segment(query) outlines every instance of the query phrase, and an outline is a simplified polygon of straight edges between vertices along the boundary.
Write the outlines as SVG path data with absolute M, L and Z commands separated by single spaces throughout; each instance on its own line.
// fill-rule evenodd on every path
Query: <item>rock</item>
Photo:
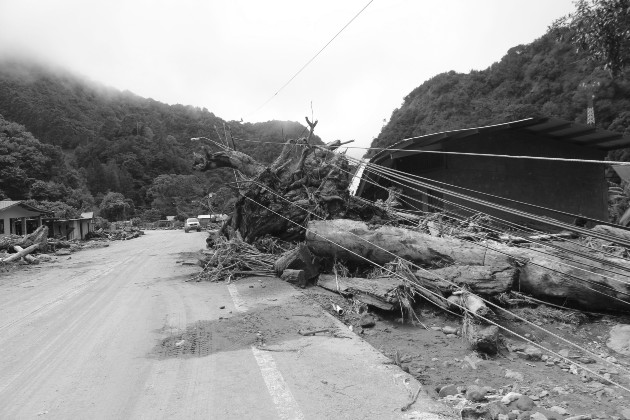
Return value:
M 530 411 L 524 411 L 526 412 L 521 412 L 517 417 L 518 420 L 530 420 L 531 414 L 534 414 Z
M 532 346 L 527 346 L 523 351 L 518 353 L 519 355 L 520 356 L 528 360 L 537 361 L 541 360 L 542 358 L 542 352 L 538 347 Z
M 591 420 L 593 416 L 589 415 L 576 415 L 578 416 L 574 416 L 563 419 L 565 420 Z
M 370 315 L 365 314 L 360 318 L 359 325 L 363 328 L 370 328 L 375 326 L 375 322 L 374 318 Z
M 59 256 L 64 256 L 72 254 L 70 253 L 72 252 L 68 249 L 63 248 L 65 249 L 60 249 L 55 252 L 54 255 Z
M 514 401 L 518 399 L 522 396 L 522 394 L 514 392 L 510 392 L 504 396 L 503 397 L 501 400 L 502 403 L 507 405 Z
M 453 327 L 449 326 L 445 326 L 441 329 L 444 334 L 457 334 L 457 329 Z
M 435 331 L 441 331 L 442 329 L 441 327 L 431 326 L 430 328 Z
M 510 369 L 506 369 L 505 377 L 511 379 L 513 379 L 517 381 L 523 381 L 524 379 L 523 374 L 519 372 L 508 370 Z
M 508 414 L 508 420 L 516 420 L 518 416 L 516 413 L 511 412 L 511 413 Z
M 486 407 L 480 405 L 475 407 L 465 407 L 461 409 L 460 416 L 461 420 L 480 420 L 487 419 L 488 415 Z
M 457 387 L 453 384 L 449 384 L 449 385 L 444 386 L 439 390 L 438 394 L 440 398 L 443 398 L 450 395 L 457 395 L 458 393 Z
M 548 420 L 547 416 L 539 412 L 536 412 L 530 415 L 530 420 Z
M 448 338 L 457 338 L 457 335 L 455 334 L 446 334 L 445 336 Z
M 536 406 L 535 402 L 529 397 L 525 395 L 523 395 L 514 403 L 516 408 L 523 411 L 529 411 L 533 410 Z
M 509 420 L 509 415 L 505 414 L 500 414 L 496 417 L 497 419 L 498 420 Z
M 569 350 L 567 349 L 562 349 L 556 353 L 560 354 L 558 355 L 568 358 L 569 356 Z
M 487 410 L 489 415 L 491 419 L 496 419 L 500 418 L 501 414 L 507 418 L 508 413 L 509 415 L 509 410 L 506 405 L 502 404 L 501 402 L 495 401 L 496 402 L 489 403 L 487 406 Z
M 623 419 L 628 420 L 630 420 L 630 409 L 628 408 L 623 408 L 619 413 Z
M 610 336 L 606 344 L 609 348 L 621 354 L 630 355 L 630 325 L 626 324 L 618 324 L 611 328 L 610 332 Z
M 472 385 L 467 388 L 466 393 L 465 395 L 468 400 L 475 402 L 480 402 L 485 400 L 485 397 L 488 391 L 484 388 L 480 387 L 476 385 Z
M 552 406 L 549 410 L 561 415 L 567 415 L 569 414 L 567 410 L 562 407 L 558 406 Z

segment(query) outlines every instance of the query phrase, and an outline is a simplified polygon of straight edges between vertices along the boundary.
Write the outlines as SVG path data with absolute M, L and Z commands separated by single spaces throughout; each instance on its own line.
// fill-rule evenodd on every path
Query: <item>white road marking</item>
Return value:
M 271 354 L 252 346 L 252 352 L 260 370 L 264 381 L 275 405 L 280 419 L 285 420 L 303 420 L 304 416 L 299 406 L 293 396 L 288 386 L 282 376 Z M 227 287 L 236 308 L 239 312 L 245 312 L 248 310 L 237 289 L 234 284 L 228 284 Z
M 304 416 L 277 367 L 272 355 L 267 352 L 260 350 L 252 345 L 252 351 L 260 369 L 268 390 L 275 404 L 280 418 L 284 420 L 295 420 L 304 419 Z
M 233 283 L 231 283 L 227 285 L 228 290 L 232 298 L 234 304 L 237 310 L 241 312 L 246 312 L 248 309 L 244 303 L 244 302 L 240 296 L 236 287 Z

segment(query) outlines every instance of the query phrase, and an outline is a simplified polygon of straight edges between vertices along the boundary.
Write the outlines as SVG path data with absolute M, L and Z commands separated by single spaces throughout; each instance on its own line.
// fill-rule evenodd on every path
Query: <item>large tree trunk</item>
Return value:
M 457 239 L 436 237 L 408 229 L 389 226 L 382 226 L 376 229 L 371 229 L 365 222 L 343 219 L 322 221 L 312 221 L 308 223 L 306 236 L 307 244 L 313 253 L 317 255 L 362 263 L 371 262 L 381 265 L 393 261 L 398 257 L 418 264 L 440 266 L 453 264 L 507 266 L 511 264 L 512 259 L 498 252 L 494 252 L 474 244 Z
M 570 261 L 560 258 L 559 252 L 553 252 L 554 256 L 544 256 L 528 251 L 529 260 L 527 264 L 520 268 L 520 276 L 513 288 L 541 299 L 572 307 L 580 308 L 592 311 L 629 311 L 630 295 L 630 272 L 614 269 L 621 274 L 615 274 L 605 270 L 611 268 L 605 264 L 573 256 Z M 630 268 L 625 260 L 610 260 Z
M 538 298 L 564 305 L 598 311 L 616 310 L 627 311 L 630 300 L 630 280 L 627 272 L 609 265 L 606 261 L 630 269 L 630 265 L 625 260 L 599 257 L 605 262 L 598 262 L 574 256 L 569 261 L 562 258 L 567 256 L 556 251 L 546 250 L 544 255 L 529 249 L 508 246 L 498 243 L 476 244 L 451 238 L 439 238 L 407 229 L 384 226 L 374 229 L 359 221 L 338 219 L 329 221 L 309 221 L 306 241 L 313 254 L 323 257 L 343 259 L 364 263 L 371 262 L 382 265 L 392 261 L 398 257 L 422 265 L 436 266 L 451 265 L 429 274 L 421 271 L 416 273 L 418 279 L 446 294 L 444 289 L 450 286 L 444 280 L 467 286 L 478 294 L 489 295 L 499 293 L 512 283 L 512 289 L 533 295 Z M 488 266 L 481 268 L 464 268 L 460 266 Z M 483 277 L 495 278 L 487 282 L 480 281 Z M 612 273 L 606 270 L 613 270 L 619 274 Z

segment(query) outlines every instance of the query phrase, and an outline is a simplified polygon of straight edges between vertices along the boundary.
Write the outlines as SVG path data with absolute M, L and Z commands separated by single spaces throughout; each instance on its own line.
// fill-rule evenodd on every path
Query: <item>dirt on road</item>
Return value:
M 86 250 L 50 262 L 0 275 L 0 419 L 52 418 L 124 419 L 128 418 L 305 419 L 335 418 L 348 419 L 453 418 L 453 411 L 420 393 L 417 402 L 407 407 L 422 385 L 328 314 L 300 291 L 278 279 L 248 278 L 232 284 L 185 282 L 200 268 L 181 264 L 205 244 L 203 234 L 185 234 L 180 231 L 152 231 L 133 241 L 117 242 L 107 248 Z M 324 330 L 311 336 L 303 333 Z

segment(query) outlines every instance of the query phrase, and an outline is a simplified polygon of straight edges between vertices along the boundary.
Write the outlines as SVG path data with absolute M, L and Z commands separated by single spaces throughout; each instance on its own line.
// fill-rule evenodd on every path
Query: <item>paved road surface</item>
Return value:
M 129 241 L 112 243 L 108 248 L 83 250 L 69 257 L 58 257 L 58 261 L 0 276 L 0 419 L 376 419 L 405 418 L 430 419 L 447 418 L 445 409 L 421 394 L 418 400 L 407 412 L 400 411 L 420 385 L 393 365 L 386 364 L 385 358 L 290 286 L 276 279 L 244 279 L 233 284 L 184 282 L 199 268 L 178 263 L 203 246 L 204 234 L 175 231 L 150 231 L 143 237 Z M 328 328 L 336 335 L 301 336 L 297 329 Z

